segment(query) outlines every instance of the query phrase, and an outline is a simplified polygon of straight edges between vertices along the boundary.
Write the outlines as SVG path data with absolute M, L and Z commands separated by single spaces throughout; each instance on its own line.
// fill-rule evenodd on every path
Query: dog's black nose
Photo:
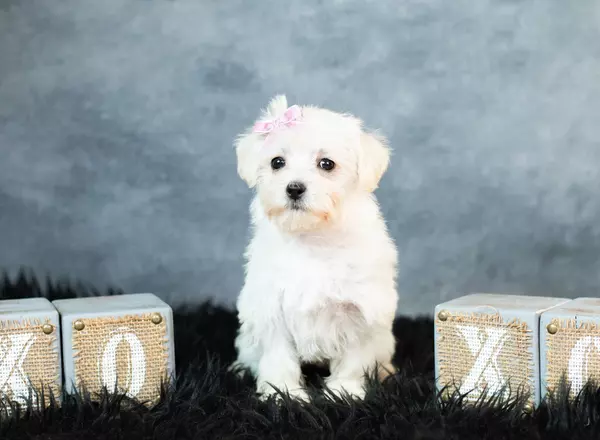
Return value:
M 289 198 L 295 201 L 301 198 L 302 194 L 306 191 L 306 188 L 304 184 L 299 182 L 290 182 L 287 186 L 286 191 Z

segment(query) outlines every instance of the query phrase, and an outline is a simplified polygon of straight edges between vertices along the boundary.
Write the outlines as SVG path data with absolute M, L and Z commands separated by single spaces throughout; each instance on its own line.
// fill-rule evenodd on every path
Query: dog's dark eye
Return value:
M 285 159 L 281 157 L 276 157 L 271 160 L 271 166 L 273 170 L 276 170 L 284 167 L 285 165 Z
M 324 170 L 326 171 L 330 171 L 334 169 L 335 165 L 335 164 L 332 160 L 325 158 L 324 158 L 319 161 L 319 167 Z

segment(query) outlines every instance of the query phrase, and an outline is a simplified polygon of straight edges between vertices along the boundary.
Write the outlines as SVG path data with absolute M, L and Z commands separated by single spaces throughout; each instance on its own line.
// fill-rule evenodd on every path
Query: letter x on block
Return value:
M 497 328 L 486 328 L 482 329 L 476 326 L 458 325 L 457 327 L 465 339 L 470 352 L 476 359 L 472 367 L 462 383 L 460 390 L 463 393 L 467 393 L 474 389 L 478 389 L 483 379 L 487 385 L 487 391 L 494 394 L 500 392 L 502 388 L 506 383 L 506 378 L 504 378 L 498 364 L 498 355 L 502 349 L 507 336 L 507 329 Z M 480 389 L 481 393 L 485 390 Z
M 26 407 L 30 403 L 35 407 L 48 406 L 53 400 L 60 404 L 62 387 L 60 329 L 58 312 L 46 298 L 27 298 L 23 299 L 0 301 L 0 399 L 7 403 L 15 402 Z

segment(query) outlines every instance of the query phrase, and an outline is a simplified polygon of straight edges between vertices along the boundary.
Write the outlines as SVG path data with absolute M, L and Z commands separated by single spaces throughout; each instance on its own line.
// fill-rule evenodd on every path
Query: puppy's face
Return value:
M 239 174 L 251 187 L 255 187 L 265 215 L 273 222 L 286 231 L 309 231 L 335 223 L 345 200 L 349 194 L 357 191 L 370 192 L 375 189 L 389 162 L 389 152 L 384 140 L 364 132 L 358 119 L 319 108 L 303 107 L 297 120 L 288 125 L 283 125 L 268 133 L 258 133 L 250 131 L 238 138 L 236 145 Z M 284 116 L 288 105 L 284 96 L 278 96 L 272 101 L 260 121 L 273 121 Z

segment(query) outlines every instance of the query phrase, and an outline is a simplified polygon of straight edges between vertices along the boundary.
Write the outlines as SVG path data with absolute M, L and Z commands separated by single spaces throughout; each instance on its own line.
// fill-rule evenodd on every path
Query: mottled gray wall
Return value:
M 237 176 L 232 140 L 274 93 L 286 92 L 292 102 L 315 104 L 354 113 L 389 136 L 395 149 L 392 166 L 377 193 L 401 253 L 400 289 L 402 314 L 429 313 L 438 301 L 470 291 L 523 292 L 554 295 L 597 295 L 600 281 L 600 2 L 552 0 L 524 1 L 453 0 L 244 1 L 240 0 L 0 0 L 0 266 L 13 270 L 22 264 L 57 276 L 68 275 L 102 287 L 108 283 L 132 291 L 152 291 L 172 300 L 195 301 L 211 296 L 230 305 L 242 284 L 242 255 L 247 237 L 249 192 Z

